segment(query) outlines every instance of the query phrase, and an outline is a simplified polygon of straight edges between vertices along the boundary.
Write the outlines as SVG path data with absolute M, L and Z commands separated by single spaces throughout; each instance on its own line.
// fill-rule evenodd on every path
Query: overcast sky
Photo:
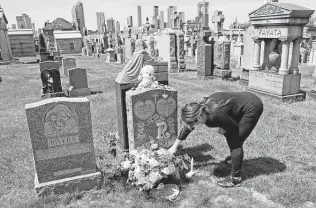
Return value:
M 96 30 L 97 26 L 96 19 L 96 12 L 104 12 L 106 20 L 111 17 L 121 23 L 121 29 L 127 25 L 127 16 L 133 16 L 134 25 L 137 25 L 137 5 L 142 5 L 142 20 L 144 24 L 146 16 L 150 18 L 153 14 L 153 6 L 159 6 L 159 11 L 164 11 L 166 22 L 166 15 L 168 6 L 173 5 L 177 6 L 177 11 L 185 11 L 185 19 L 194 18 L 197 14 L 197 0 L 159 0 L 155 1 L 151 0 L 81 0 L 84 6 L 84 10 L 86 27 L 90 30 Z M 16 16 L 20 15 L 24 13 L 30 16 L 35 25 L 36 28 L 42 28 L 47 20 L 52 21 L 58 17 L 61 17 L 71 22 L 71 9 L 78 0 L 54 0 L 50 1 L 38 0 L 5 0 L 0 3 L 5 12 L 7 18 L 9 22 L 9 28 L 12 24 L 16 24 Z M 210 21 L 215 10 L 219 10 L 223 11 L 225 18 L 224 28 L 228 28 L 229 24 L 237 17 L 240 22 L 246 22 L 248 19 L 248 13 L 249 13 L 265 3 L 265 0 L 211 0 L 209 5 Z M 299 4 L 300 5 L 312 9 L 316 9 L 316 0 L 279 0 L 279 2 Z M 213 28 L 213 24 L 209 25 Z

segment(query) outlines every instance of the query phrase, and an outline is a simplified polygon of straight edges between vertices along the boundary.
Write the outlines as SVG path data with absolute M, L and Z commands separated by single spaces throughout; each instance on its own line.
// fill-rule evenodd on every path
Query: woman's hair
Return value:
M 207 116 L 218 110 L 231 103 L 233 99 L 232 98 L 228 99 L 225 99 L 218 101 L 208 97 L 204 97 L 204 99 L 201 103 L 193 102 L 186 104 L 181 110 L 181 120 L 192 128 L 193 126 L 197 121 L 197 117 L 203 114 L 204 112 Z

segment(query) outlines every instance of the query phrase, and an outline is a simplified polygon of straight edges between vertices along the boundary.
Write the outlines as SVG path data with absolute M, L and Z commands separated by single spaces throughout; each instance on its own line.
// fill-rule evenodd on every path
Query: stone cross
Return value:
M 212 16 L 212 23 L 214 23 L 214 33 L 221 33 L 223 28 L 223 25 L 225 18 L 222 11 L 217 11 L 217 9 L 214 13 L 214 16 Z

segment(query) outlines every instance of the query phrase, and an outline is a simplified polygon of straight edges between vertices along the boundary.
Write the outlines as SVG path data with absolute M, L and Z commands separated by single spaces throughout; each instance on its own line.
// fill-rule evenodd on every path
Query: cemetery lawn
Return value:
M 41 83 L 38 64 L 14 64 L 6 66 L 0 66 L 0 75 L 3 81 L 0 86 L 0 207 L 138 207 L 181 207 L 185 208 L 198 207 L 254 207 L 258 208 L 275 207 L 316 207 L 316 136 L 316 101 L 308 97 L 305 102 L 285 103 L 266 97 L 261 97 L 264 104 L 264 111 L 261 119 L 253 132 L 244 145 L 245 155 L 242 174 L 244 181 L 241 187 L 229 189 L 220 188 L 216 184 L 216 178 L 225 176 L 229 171 L 229 167 L 219 168 L 218 163 L 226 157 L 229 153 L 225 138 L 217 133 L 217 129 L 211 129 L 204 126 L 198 127 L 183 144 L 182 152 L 187 153 L 195 159 L 197 168 L 200 172 L 190 181 L 182 180 L 182 191 L 174 203 L 149 199 L 133 187 L 126 185 L 124 181 L 117 181 L 105 180 L 103 189 L 96 191 L 91 191 L 82 195 L 76 194 L 60 196 L 50 196 L 42 199 L 35 197 L 34 184 L 34 168 L 32 150 L 24 107 L 25 104 L 41 100 L 40 95 Z M 104 92 L 87 97 L 91 102 L 92 123 L 96 155 L 101 156 L 108 155 L 108 149 L 104 137 L 109 133 L 117 131 L 115 93 L 114 80 L 118 72 L 122 69 L 124 65 L 104 63 L 103 59 L 88 57 L 76 57 L 78 67 L 87 69 L 89 87 L 94 91 L 100 91 Z M 217 79 L 211 80 L 197 80 L 195 71 L 180 73 L 169 75 L 169 84 L 178 90 L 179 108 L 191 101 L 201 101 L 203 97 L 219 91 L 241 91 L 246 88 L 235 82 L 228 82 Z M 308 90 L 312 83 L 312 69 L 302 67 L 302 88 Z M 67 88 L 68 77 L 62 77 L 63 88 Z

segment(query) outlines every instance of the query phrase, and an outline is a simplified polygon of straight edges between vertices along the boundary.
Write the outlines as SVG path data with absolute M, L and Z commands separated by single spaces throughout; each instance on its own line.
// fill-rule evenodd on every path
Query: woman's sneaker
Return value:
M 223 180 L 222 181 L 218 181 L 217 184 L 218 185 L 222 187 L 227 188 L 237 187 L 241 185 L 242 181 L 241 177 L 235 177 L 229 176 L 227 177 Z

